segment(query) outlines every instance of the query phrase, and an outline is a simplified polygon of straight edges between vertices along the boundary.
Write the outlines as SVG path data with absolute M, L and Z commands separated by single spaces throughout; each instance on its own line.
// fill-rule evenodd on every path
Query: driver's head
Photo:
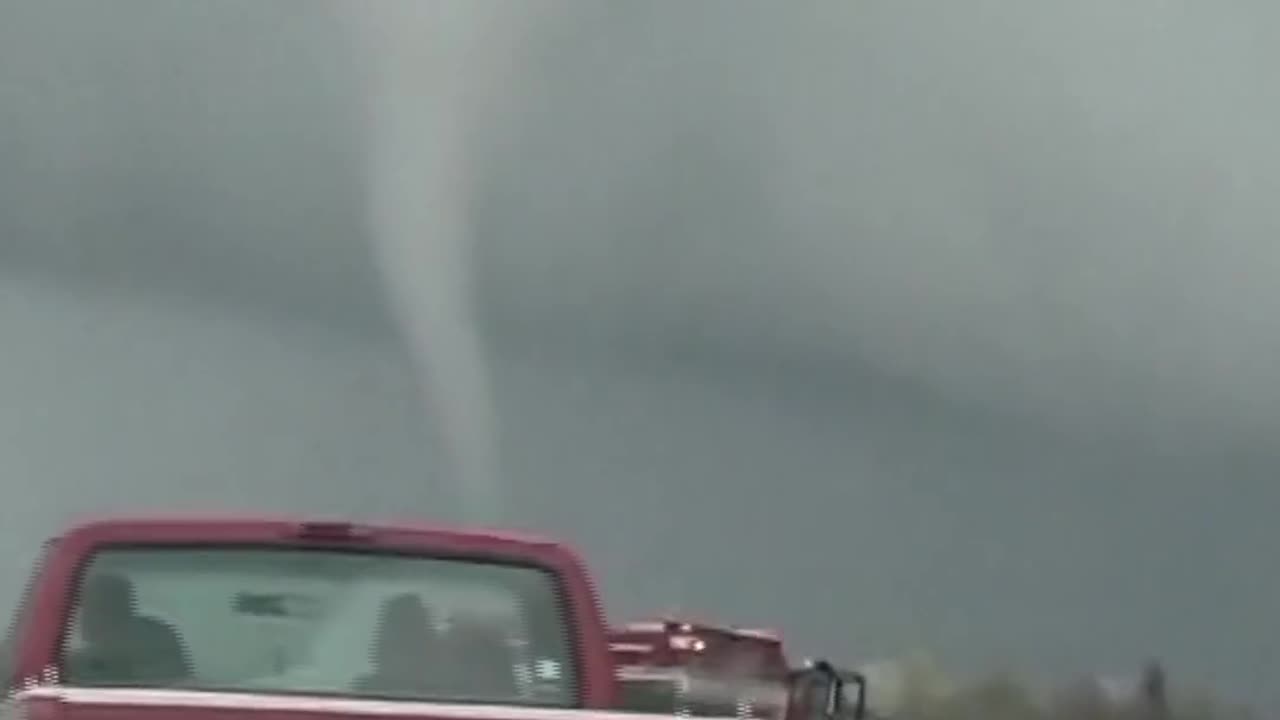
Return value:
M 92 642 L 106 637 L 121 624 L 135 615 L 136 599 L 133 585 L 127 578 L 112 574 L 103 574 L 90 577 L 85 583 L 81 600 L 82 623 L 86 639 Z

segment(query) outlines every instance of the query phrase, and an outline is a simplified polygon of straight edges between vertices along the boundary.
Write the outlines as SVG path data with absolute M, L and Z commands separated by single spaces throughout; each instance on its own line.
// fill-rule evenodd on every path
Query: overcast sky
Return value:
M 1036 672 L 1126 671 L 1154 652 L 1182 674 L 1261 700 L 1280 664 L 1274 571 L 1280 419 L 1280 243 L 1279 86 L 1271 81 L 1280 14 L 1266 2 L 709 2 L 579 3 L 451 16 L 483 41 L 442 45 L 462 120 L 475 288 L 496 399 L 507 520 L 575 540 L 601 572 L 610 607 L 630 615 L 677 602 L 743 622 L 780 624 L 802 648 L 853 657 L 927 647 L 959 667 L 1007 663 Z M 428 441 L 438 420 L 414 404 L 414 368 L 386 302 L 364 222 L 364 58 L 346 16 L 308 1 L 4 0 L 0 6 L 0 329 L 10 350 L 0 355 L 6 478 L 23 502 L 6 507 L 6 534 L 31 542 L 68 514 L 100 508 L 225 506 L 455 516 L 460 506 Z M 424 94 L 445 80 L 423 71 Z

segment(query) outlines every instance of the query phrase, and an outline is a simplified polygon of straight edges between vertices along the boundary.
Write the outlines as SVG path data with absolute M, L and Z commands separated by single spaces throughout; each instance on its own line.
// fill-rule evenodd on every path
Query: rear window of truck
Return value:
M 320 549 L 225 546 L 176 547 L 151 546 L 102 549 L 94 555 L 82 575 L 63 641 L 62 681 L 78 686 L 173 687 L 209 690 L 494 703 L 570 707 L 579 699 L 571 638 L 555 575 L 541 568 L 477 560 Z

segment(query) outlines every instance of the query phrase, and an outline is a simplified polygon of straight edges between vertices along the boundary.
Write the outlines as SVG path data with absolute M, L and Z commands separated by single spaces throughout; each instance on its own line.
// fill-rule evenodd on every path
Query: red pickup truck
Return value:
M 690 717 L 745 716 L 767 720 L 804 720 L 827 716 L 862 718 L 866 709 L 866 679 L 856 673 L 842 672 L 822 660 L 793 669 L 787 659 L 780 636 L 767 630 L 740 628 L 676 618 L 631 622 L 610 631 L 610 646 L 619 679 L 621 707 L 636 711 Z
M 4 668 L 11 700 L 31 720 L 145 720 L 182 717 L 212 720 L 253 713 L 274 719 L 386 715 L 431 718 L 559 718 L 568 709 L 608 709 L 615 705 L 615 686 L 599 604 L 582 561 L 565 546 L 535 537 L 408 526 L 378 527 L 342 523 L 269 520 L 147 519 L 103 521 L 80 525 L 47 544 L 10 628 Z
M 411 525 L 379 526 L 323 521 L 163 518 L 110 520 L 81 524 L 48 543 L 12 620 L 0 663 L 7 688 L 3 714 L 23 720 L 336 720 L 375 716 L 430 720 L 635 720 L 637 714 L 618 710 L 617 684 L 605 626 L 591 578 L 579 557 L 564 545 L 538 537 Z

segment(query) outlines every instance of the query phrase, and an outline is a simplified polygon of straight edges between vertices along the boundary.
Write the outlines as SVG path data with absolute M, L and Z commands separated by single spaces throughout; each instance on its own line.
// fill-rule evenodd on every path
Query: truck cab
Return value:
M 568 711 L 613 709 L 617 687 L 598 601 L 583 562 L 564 545 L 534 537 L 407 525 L 379 526 L 326 521 L 187 519 L 115 519 L 80 524 L 47 544 L 9 627 L 0 664 L 8 690 L 5 709 L 29 720 L 212 720 L 256 714 L 267 720 L 319 719 L 370 715 L 497 720 L 557 720 Z

